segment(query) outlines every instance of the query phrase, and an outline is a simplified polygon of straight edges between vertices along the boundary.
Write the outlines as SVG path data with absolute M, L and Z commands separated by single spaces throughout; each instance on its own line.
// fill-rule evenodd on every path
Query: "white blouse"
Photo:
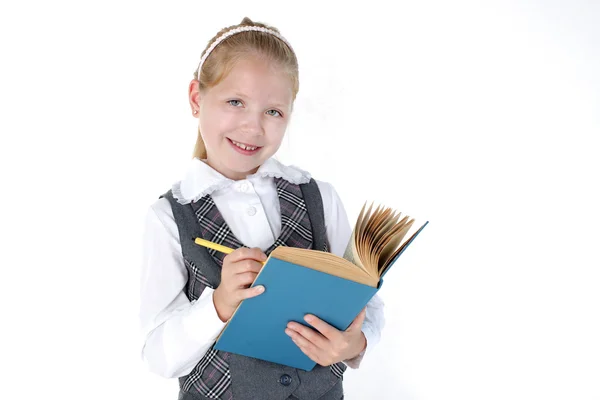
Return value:
M 213 343 L 224 325 L 217 315 L 212 299 L 213 290 L 207 287 L 196 301 L 190 302 L 184 292 L 188 274 L 183 259 L 178 231 L 168 199 L 161 198 L 151 205 L 146 217 L 143 244 L 140 296 L 140 320 L 142 336 L 142 358 L 150 371 L 168 378 L 188 375 Z M 273 177 L 279 177 L 297 185 L 310 181 L 310 174 L 296 167 L 284 165 L 272 158 L 266 161 L 256 173 L 238 181 L 229 179 L 195 157 L 183 179 L 172 186 L 173 193 L 178 202 L 187 204 L 209 194 L 233 233 L 245 246 L 261 248 L 265 252 L 279 236 L 281 228 L 280 206 Z M 351 228 L 343 205 L 337 193 L 331 184 L 316 180 L 323 200 L 326 233 L 332 253 L 342 257 L 351 234 Z M 378 343 L 385 322 L 383 301 L 376 294 L 368 304 L 362 329 L 367 341 L 367 350 L 353 359 L 344 361 L 350 368 L 358 368 L 363 356 Z

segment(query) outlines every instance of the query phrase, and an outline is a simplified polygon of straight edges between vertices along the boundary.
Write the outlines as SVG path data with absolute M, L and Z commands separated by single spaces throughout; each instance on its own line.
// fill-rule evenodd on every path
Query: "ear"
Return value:
M 191 109 L 192 115 L 197 118 L 199 117 L 199 107 L 200 109 L 199 103 L 200 97 L 199 84 L 199 80 L 193 79 L 189 85 L 188 92 L 189 102 Z

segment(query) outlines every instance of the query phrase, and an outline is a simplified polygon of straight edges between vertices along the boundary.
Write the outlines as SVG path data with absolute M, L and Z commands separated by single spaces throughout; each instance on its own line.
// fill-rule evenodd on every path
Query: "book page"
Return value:
M 399 254 L 410 239 L 407 235 L 413 226 L 415 220 L 408 216 L 404 216 L 399 212 L 388 207 L 379 206 L 375 207 L 372 202 L 367 209 L 365 203 L 357 221 L 353 237 L 353 242 L 356 248 L 348 248 L 344 256 L 356 264 L 360 264 L 370 275 L 379 276 L 386 270 L 392 260 Z
M 371 276 L 364 270 L 357 267 L 349 261 L 334 254 L 316 250 L 290 247 L 281 246 L 271 252 L 271 257 L 275 258 L 322 272 L 369 286 L 376 287 L 379 280 L 379 276 Z
M 389 240 L 381 250 L 378 265 L 379 272 L 393 258 L 395 251 L 402 242 L 406 235 L 406 234 L 411 227 L 414 222 L 414 220 L 407 221 L 408 217 L 406 217 L 401 221 L 401 225 L 398 225 L 399 229 L 395 232 L 394 231 Z
M 374 208 L 372 202 L 368 207 L 366 202 L 360 212 L 343 255 L 342 257 L 322 251 L 281 246 L 274 250 L 270 255 L 282 260 L 297 264 L 346 279 L 376 287 L 382 275 L 386 272 L 390 265 L 415 236 L 411 231 L 416 220 L 408 216 L 400 218 L 402 214 L 388 207 L 378 206 Z M 428 223 L 417 229 L 417 233 Z
M 356 241 L 356 233 L 353 229 L 350 239 L 343 255 L 343 258 L 349 261 L 355 265 L 359 267 L 365 271 L 367 270 L 361 261 L 356 252 L 355 239 Z
M 398 255 L 400 253 L 409 245 L 412 241 L 424 228 L 428 224 L 428 220 L 424 224 L 420 225 L 418 229 L 414 230 L 407 239 L 403 241 L 401 245 L 391 254 L 385 262 L 380 271 L 380 276 L 383 276 L 391 265 L 391 264 Z

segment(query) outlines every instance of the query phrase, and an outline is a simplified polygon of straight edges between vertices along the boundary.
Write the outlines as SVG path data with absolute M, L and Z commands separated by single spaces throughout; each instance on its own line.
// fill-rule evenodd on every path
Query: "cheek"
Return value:
M 287 124 L 288 124 L 287 120 L 283 121 L 279 120 L 281 121 L 270 121 L 268 124 L 268 133 L 269 131 L 271 138 L 272 136 L 275 140 L 277 138 L 281 139 L 284 135 L 287 128 Z
M 205 114 L 201 115 L 200 120 L 200 128 L 203 135 L 204 136 L 212 138 L 227 134 L 236 123 L 230 114 L 222 112 L 212 109 L 214 110 L 206 110 Z

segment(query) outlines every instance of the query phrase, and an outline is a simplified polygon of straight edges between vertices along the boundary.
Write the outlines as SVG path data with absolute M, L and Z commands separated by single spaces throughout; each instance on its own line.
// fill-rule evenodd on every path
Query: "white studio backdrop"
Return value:
M 280 160 L 310 170 L 315 178 L 334 183 L 353 221 L 366 199 L 384 203 L 431 223 L 388 275 L 380 296 L 386 301 L 386 324 L 381 341 L 358 370 L 348 370 L 345 380 L 347 399 L 441 400 L 452 399 L 600 399 L 600 290 L 598 159 L 600 124 L 600 4 L 588 1 L 456 1 L 331 3 L 327 2 L 203 2 L 197 1 L 5 2 L 0 6 L 2 214 L 1 334 L 2 399 L 49 396 L 64 399 L 176 399 L 178 382 L 151 375 L 141 362 L 137 318 L 142 222 L 148 207 L 182 175 L 191 157 L 196 129 L 187 101 L 187 86 L 206 42 L 221 28 L 241 21 L 244 16 L 276 26 L 290 40 L 299 57 L 301 86 L 292 122 L 278 156 Z

